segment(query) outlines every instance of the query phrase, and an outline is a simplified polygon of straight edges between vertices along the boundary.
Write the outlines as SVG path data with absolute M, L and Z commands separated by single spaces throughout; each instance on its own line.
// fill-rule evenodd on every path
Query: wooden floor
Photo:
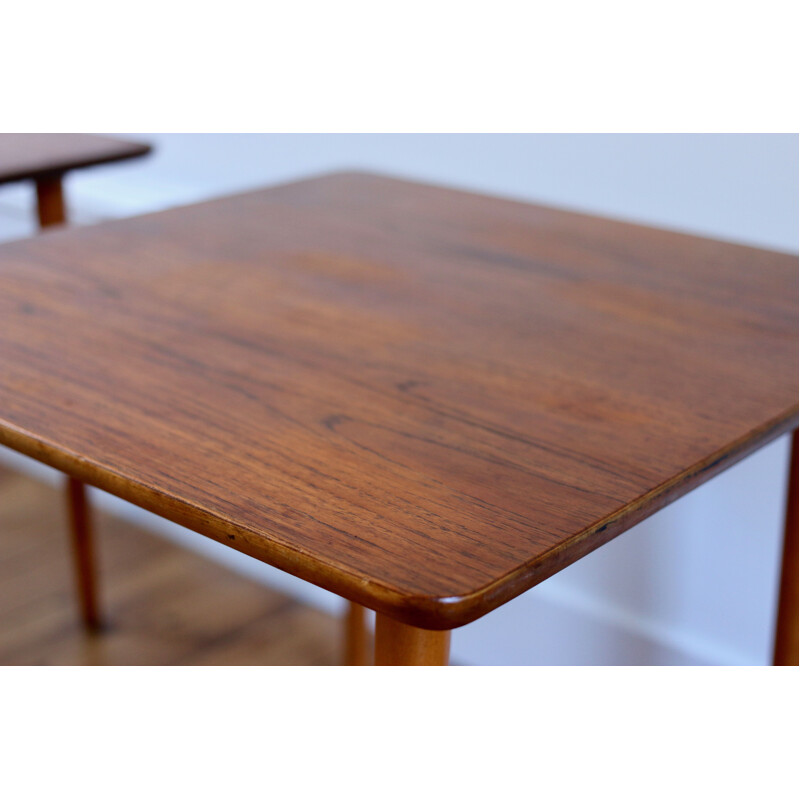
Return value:
M 118 519 L 100 513 L 96 517 L 97 541 L 102 578 L 100 591 L 106 622 L 103 633 L 88 636 L 78 624 L 65 526 L 64 499 L 60 492 L 0 466 L 0 665 L 330 665 L 340 662 L 340 621 L 253 582 Z

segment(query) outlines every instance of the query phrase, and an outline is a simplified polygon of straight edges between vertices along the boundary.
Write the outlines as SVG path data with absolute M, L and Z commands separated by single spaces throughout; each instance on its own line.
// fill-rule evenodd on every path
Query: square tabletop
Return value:
M 148 154 L 152 148 L 146 144 L 109 137 L 90 134 L 64 133 L 55 134 L 45 133 L 1 133 L 0 138 L 0 184 L 24 180 L 35 179 L 61 174 L 70 170 L 136 158 Z
M 409 624 L 442 630 L 469 622 L 548 577 L 797 423 L 797 257 L 511 201 L 366 174 L 342 173 L 93 227 L 52 233 L 0 246 L 0 442 L 255 557 Z

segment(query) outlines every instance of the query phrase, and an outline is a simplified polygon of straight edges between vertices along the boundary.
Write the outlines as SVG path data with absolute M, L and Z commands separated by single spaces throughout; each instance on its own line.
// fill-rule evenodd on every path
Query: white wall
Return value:
M 76 222 L 144 212 L 335 169 L 362 168 L 572 208 L 797 253 L 798 187 L 798 138 L 790 135 L 255 135 L 142 134 L 158 148 L 149 161 L 101 168 L 70 177 L 67 187 Z M 699 664 L 703 663 L 756 664 L 768 663 L 774 606 L 788 443 L 784 437 L 563 572 L 481 620 L 453 633 L 453 655 L 456 662 L 493 664 Z M 338 599 L 107 496 L 100 501 L 262 580 L 278 584 L 328 609 L 339 608 Z M 32 228 L 25 213 L 33 195 L 23 187 L 0 188 L 0 239 L 29 234 Z M 35 469 L 27 459 L 14 462 Z

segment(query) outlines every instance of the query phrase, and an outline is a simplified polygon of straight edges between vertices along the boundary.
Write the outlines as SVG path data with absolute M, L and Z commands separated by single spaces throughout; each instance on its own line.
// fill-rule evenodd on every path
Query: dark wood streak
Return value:
M 166 517 L 409 625 L 445 630 L 474 620 L 582 556 L 797 424 L 796 260 L 791 256 L 369 175 L 341 174 L 0 247 L 0 441 Z

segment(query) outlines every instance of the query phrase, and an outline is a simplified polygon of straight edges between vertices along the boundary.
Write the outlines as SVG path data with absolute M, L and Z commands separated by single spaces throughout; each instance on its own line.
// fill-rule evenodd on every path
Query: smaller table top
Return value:
M 146 144 L 108 137 L 88 134 L 4 133 L 0 135 L 0 184 L 33 179 L 59 174 L 70 170 L 145 156 L 152 148 Z

